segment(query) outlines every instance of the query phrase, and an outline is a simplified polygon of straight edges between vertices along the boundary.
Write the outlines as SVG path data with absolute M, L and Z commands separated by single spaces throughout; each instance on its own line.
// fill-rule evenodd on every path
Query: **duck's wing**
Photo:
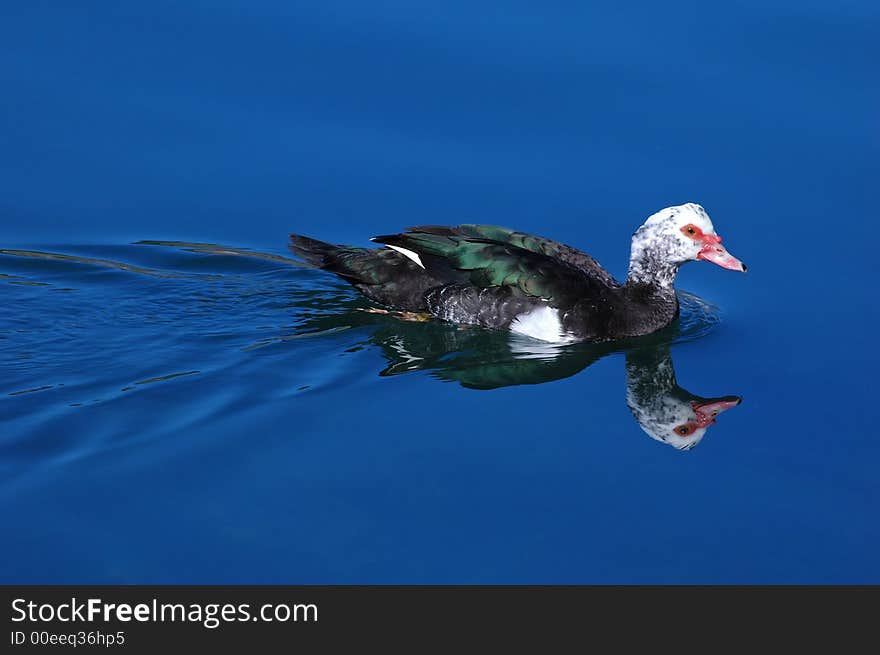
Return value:
M 578 249 L 550 239 L 498 226 L 475 224 L 463 224 L 456 226 L 445 226 L 429 225 L 410 228 L 409 232 L 456 238 L 464 238 L 481 239 L 514 246 L 533 253 L 540 254 L 569 265 L 610 287 L 619 285 L 612 275 L 601 266 L 594 258 Z
M 555 307 L 572 306 L 577 300 L 587 297 L 599 298 L 605 295 L 609 286 L 602 280 L 559 258 L 507 242 L 450 230 L 426 229 L 417 228 L 404 233 L 376 237 L 372 240 L 415 255 L 429 274 L 450 284 L 480 289 L 492 288 L 513 292 L 517 296 L 543 301 Z

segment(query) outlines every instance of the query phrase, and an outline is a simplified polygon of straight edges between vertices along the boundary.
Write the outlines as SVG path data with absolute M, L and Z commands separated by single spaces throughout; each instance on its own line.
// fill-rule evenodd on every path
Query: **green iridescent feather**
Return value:
M 427 227 L 415 228 L 403 234 L 375 237 L 374 241 L 407 249 L 417 253 L 428 271 L 438 277 L 482 287 L 504 286 L 518 288 L 523 294 L 553 302 L 583 295 L 588 288 L 597 289 L 596 279 L 574 265 L 542 251 L 546 243 L 561 245 L 524 234 L 490 226 L 461 226 L 455 228 Z

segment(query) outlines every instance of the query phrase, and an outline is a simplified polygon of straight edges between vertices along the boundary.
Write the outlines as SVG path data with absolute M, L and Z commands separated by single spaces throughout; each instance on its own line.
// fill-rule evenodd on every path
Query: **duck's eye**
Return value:
M 693 239 L 699 239 L 703 237 L 703 233 L 701 229 L 697 226 L 693 224 L 687 224 L 681 228 L 681 232 L 687 236 Z
M 687 436 L 693 432 L 694 428 L 692 425 L 687 424 L 675 427 L 674 432 L 678 435 L 683 436 Z

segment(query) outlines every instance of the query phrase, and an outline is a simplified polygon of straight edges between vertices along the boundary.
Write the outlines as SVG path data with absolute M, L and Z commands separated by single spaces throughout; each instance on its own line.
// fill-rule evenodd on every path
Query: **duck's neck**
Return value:
M 628 274 L 626 282 L 627 286 L 649 287 L 660 293 L 674 294 L 674 281 L 680 265 L 670 261 L 666 252 L 650 243 L 634 239 L 631 252 Z
M 679 306 L 674 287 L 674 281 L 679 265 L 669 263 L 668 257 L 662 257 L 650 249 L 638 248 L 634 246 L 628 276 L 622 291 L 629 304 L 626 314 L 626 323 L 622 330 L 629 336 L 639 336 L 652 333 L 669 325 L 678 314 Z
M 655 348 L 647 348 L 628 351 L 626 357 L 626 371 L 628 396 L 638 399 L 640 405 L 647 405 L 649 400 L 672 395 L 674 391 L 680 389 L 677 383 L 673 363 L 668 345 Z

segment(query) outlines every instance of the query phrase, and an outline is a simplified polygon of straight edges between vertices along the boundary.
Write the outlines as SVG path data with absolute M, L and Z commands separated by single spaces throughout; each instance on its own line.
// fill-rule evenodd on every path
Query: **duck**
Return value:
M 610 341 L 647 335 L 669 326 L 680 314 L 674 283 L 679 268 L 689 261 L 707 261 L 729 270 L 746 272 L 746 266 L 726 250 L 705 208 L 694 202 L 664 208 L 648 217 L 632 236 L 627 279 L 620 283 L 591 256 L 571 246 L 550 239 L 492 225 L 468 224 L 453 226 L 427 225 L 409 228 L 403 232 L 372 237 L 381 247 L 369 248 L 332 244 L 298 234 L 290 234 L 290 251 L 309 265 L 335 274 L 380 306 L 376 311 L 393 312 L 412 320 L 436 319 L 460 325 L 507 331 L 541 341 L 562 344 L 590 341 Z

